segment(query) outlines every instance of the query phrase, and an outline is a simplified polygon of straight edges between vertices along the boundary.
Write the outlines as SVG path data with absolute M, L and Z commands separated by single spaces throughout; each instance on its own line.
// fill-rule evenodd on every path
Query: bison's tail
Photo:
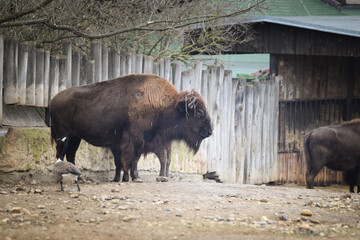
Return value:
M 312 131 L 311 131 L 305 135 L 304 142 L 304 148 L 306 160 L 307 166 L 310 166 L 311 157 L 310 150 L 310 141 L 312 133 Z
M 52 126 L 50 127 L 51 131 L 51 144 L 52 146 L 56 138 L 53 127 Z

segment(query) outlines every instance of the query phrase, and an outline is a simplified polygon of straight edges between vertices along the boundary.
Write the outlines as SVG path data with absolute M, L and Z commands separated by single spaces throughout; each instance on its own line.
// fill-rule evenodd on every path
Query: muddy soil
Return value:
M 348 187 L 336 186 L 324 188 L 319 186 L 314 190 L 309 190 L 302 186 L 266 186 L 225 184 L 212 181 L 190 181 L 175 177 L 166 183 L 156 183 L 155 178 L 139 183 L 88 182 L 80 184 L 81 192 L 76 192 L 76 186 L 70 182 L 64 185 L 65 192 L 57 191 L 60 185 L 53 183 L 35 184 L 26 184 L 20 181 L 13 184 L 0 184 L 0 239 L 140 239 L 281 239 L 360 239 L 360 195 L 348 193 Z

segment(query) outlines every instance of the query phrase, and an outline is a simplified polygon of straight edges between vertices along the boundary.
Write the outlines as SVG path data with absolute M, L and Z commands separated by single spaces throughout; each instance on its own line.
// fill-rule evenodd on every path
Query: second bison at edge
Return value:
M 52 140 L 65 136 L 69 137 L 69 144 L 66 150 L 66 159 L 74 164 L 76 152 L 82 139 L 95 146 L 106 147 L 110 148 L 113 154 L 116 167 L 116 174 L 113 181 L 120 181 L 120 172 L 123 167 L 124 172 L 123 181 L 129 181 L 128 170 L 131 170 L 132 181 L 141 181 L 138 175 L 137 163 L 141 155 L 152 152 L 156 154 L 160 161 L 161 166 L 160 173 L 160 181 L 166 181 L 169 173 L 169 167 L 171 159 L 171 141 L 176 140 L 184 140 L 190 148 L 197 152 L 203 139 L 207 138 L 212 134 L 211 121 L 204 102 L 200 94 L 194 91 L 184 91 L 179 93 L 173 85 L 167 80 L 151 74 L 134 74 L 85 86 L 71 87 L 57 94 L 50 102 L 51 132 Z M 61 152 L 62 146 L 60 143 L 57 147 L 57 156 Z
M 344 171 L 346 181 L 350 186 L 350 192 L 354 192 L 354 186 L 358 185 L 358 192 L 360 192 L 360 132 L 360 120 L 354 120 L 343 124 L 321 127 L 310 131 L 305 137 L 304 144 L 307 165 L 306 180 L 307 188 L 313 188 L 314 180 L 315 177 L 324 166 L 334 170 Z

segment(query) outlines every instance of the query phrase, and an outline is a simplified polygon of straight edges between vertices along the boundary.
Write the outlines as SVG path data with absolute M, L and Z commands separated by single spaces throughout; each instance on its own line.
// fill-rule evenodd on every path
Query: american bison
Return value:
M 160 161 L 161 167 L 159 181 L 167 181 L 171 156 L 171 141 L 176 140 L 184 140 L 191 149 L 197 152 L 203 139 L 208 137 L 212 134 L 211 121 L 201 95 L 195 91 L 184 91 L 179 93 L 169 81 L 152 74 L 133 74 L 114 79 L 84 86 L 71 87 L 59 93 L 52 98 L 49 107 L 51 122 L 51 135 L 53 140 L 67 135 L 69 141 L 66 150 L 66 157 L 69 162 L 75 163 L 75 154 L 82 139 L 95 146 L 106 147 L 110 148 L 113 154 L 116 167 L 115 181 L 120 181 L 120 170 L 124 169 L 123 181 L 129 181 L 128 169 L 130 169 L 132 181 L 140 181 L 137 170 L 137 163 L 141 154 L 145 154 L 152 152 L 156 154 Z M 63 149 L 63 144 L 57 144 L 57 159 Z
M 325 166 L 331 169 L 345 172 L 345 180 L 350 186 L 350 192 L 354 192 L 354 185 L 358 185 L 358 193 L 359 191 L 359 181 L 360 153 L 360 119 L 337 125 L 327 126 L 318 128 L 311 131 L 305 136 L 304 144 L 307 165 L 306 180 L 307 188 L 313 188 L 314 179 L 324 165 Z

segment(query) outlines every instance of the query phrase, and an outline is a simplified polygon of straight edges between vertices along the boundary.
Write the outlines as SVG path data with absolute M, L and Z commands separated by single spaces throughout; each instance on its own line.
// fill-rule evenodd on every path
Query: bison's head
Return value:
M 211 121 L 205 105 L 203 100 L 200 94 L 194 91 L 185 91 L 180 93 L 180 96 L 178 100 L 178 110 L 180 113 L 180 125 L 178 131 L 181 139 L 185 140 L 185 141 L 190 148 L 194 150 L 195 154 L 197 152 L 203 139 L 207 138 L 212 134 Z

